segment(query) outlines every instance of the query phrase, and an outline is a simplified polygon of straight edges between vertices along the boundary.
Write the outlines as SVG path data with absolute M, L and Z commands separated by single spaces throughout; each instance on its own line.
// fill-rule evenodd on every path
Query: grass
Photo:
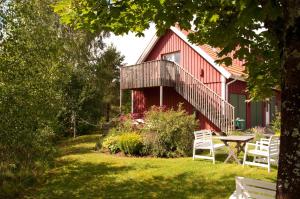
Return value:
M 71 139 L 63 143 L 60 147 L 61 155 L 57 160 L 56 167 L 45 174 L 47 178 L 46 182 L 39 187 L 32 193 L 27 195 L 26 198 L 37 198 L 41 199 L 62 198 L 66 199 L 71 198 L 91 199 L 96 198 L 169 198 L 228 198 L 235 189 L 235 176 L 242 176 L 269 181 L 274 181 L 276 177 L 276 170 L 272 169 L 272 173 L 268 173 L 266 169 L 251 167 L 245 167 L 235 164 L 224 164 L 225 154 L 216 156 L 218 160 L 214 166 L 211 161 L 203 160 L 198 160 L 194 161 L 190 158 L 163 159 L 159 158 L 121 157 L 101 153 L 93 151 L 98 136 L 95 135 L 77 137 L 75 140 Z

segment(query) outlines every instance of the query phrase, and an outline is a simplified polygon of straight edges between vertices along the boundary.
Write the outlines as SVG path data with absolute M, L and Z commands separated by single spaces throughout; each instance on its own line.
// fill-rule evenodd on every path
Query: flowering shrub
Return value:
M 120 123 L 116 128 L 111 129 L 107 137 L 102 144 L 103 148 L 107 149 L 112 153 L 116 153 L 120 151 L 130 155 L 151 155 L 159 157 L 174 157 L 190 155 L 192 151 L 193 133 L 197 126 L 197 120 L 195 119 L 195 115 L 190 115 L 179 105 L 177 110 L 157 107 L 152 107 L 149 111 L 145 113 L 145 125 L 140 125 L 134 124 L 132 115 L 121 116 Z
M 107 136 L 103 141 L 102 146 L 103 149 L 108 150 L 109 150 L 111 154 L 112 153 L 114 154 L 120 151 L 119 142 L 119 135 L 109 135 L 111 136 Z
M 144 125 L 143 130 L 144 134 L 143 139 L 147 144 L 148 150 L 152 155 L 160 157 L 166 157 L 183 156 L 190 155 L 192 150 L 193 133 L 197 126 L 197 122 L 194 115 L 190 115 L 185 111 L 183 109 L 181 105 L 179 105 L 177 110 L 171 109 L 167 110 L 163 108 L 156 107 L 152 107 L 145 115 L 145 119 L 146 125 Z M 152 137 L 147 135 L 152 132 Z
M 142 140 L 142 136 L 137 133 L 134 132 L 130 133 L 125 133 L 119 136 L 118 138 L 118 142 L 120 150 L 126 154 L 132 155 L 136 155 L 140 154 L 140 152 L 142 148 L 143 145 Z

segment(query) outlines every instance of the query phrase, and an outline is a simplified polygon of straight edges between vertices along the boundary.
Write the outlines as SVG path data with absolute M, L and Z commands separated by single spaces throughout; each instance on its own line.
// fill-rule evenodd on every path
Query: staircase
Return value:
M 157 61 L 152 61 L 127 67 L 122 67 L 120 70 L 120 81 L 121 89 L 128 89 L 161 86 L 169 86 L 174 87 L 177 92 L 207 118 L 217 127 L 222 131 L 226 133 L 234 129 L 234 107 L 212 90 L 196 78 L 182 67 L 173 62 L 162 60 Z

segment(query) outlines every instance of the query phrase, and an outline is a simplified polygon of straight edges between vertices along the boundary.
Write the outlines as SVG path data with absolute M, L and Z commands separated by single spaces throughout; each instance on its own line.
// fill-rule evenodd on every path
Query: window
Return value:
M 174 53 L 170 53 L 162 55 L 162 60 L 166 60 L 176 62 L 174 63 L 180 64 L 180 52 L 172 52 Z

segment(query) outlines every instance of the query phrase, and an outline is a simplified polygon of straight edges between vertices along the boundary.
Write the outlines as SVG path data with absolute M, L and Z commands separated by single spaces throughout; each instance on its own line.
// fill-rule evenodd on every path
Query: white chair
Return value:
M 236 177 L 236 188 L 235 192 L 231 195 L 229 199 L 249 199 L 247 198 L 256 199 L 271 199 L 275 198 L 276 192 L 276 184 L 274 183 L 257 180 L 248 178 L 240 177 Z
M 254 144 L 255 143 L 247 143 L 245 149 L 243 164 L 244 165 L 248 165 L 264 167 L 268 168 L 268 172 L 270 172 L 270 167 L 272 162 L 273 163 L 277 164 L 278 163 L 279 149 L 279 145 L 280 141 L 278 136 L 272 136 L 268 139 L 262 139 Z M 247 161 L 247 155 L 252 155 L 253 157 L 253 161 Z M 254 146 L 254 149 L 249 149 L 249 146 Z
M 212 135 L 212 131 L 210 130 L 202 130 L 200 131 L 195 131 L 194 134 L 195 138 L 193 146 L 193 160 L 196 158 L 208 159 L 213 160 L 213 164 L 215 164 L 215 151 L 225 146 L 224 144 L 214 144 L 213 142 Z M 200 155 L 196 155 L 196 150 L 198 149 L 205 150 L 209 150 L 210 152 L 209 156 Z

